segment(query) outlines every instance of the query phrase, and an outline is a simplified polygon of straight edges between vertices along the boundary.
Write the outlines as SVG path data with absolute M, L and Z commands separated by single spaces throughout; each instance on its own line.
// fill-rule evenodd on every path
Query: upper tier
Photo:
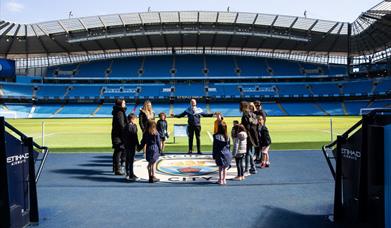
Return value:
M 204 55 L 169 55 L 165 56 L 151 56 L 126 58 L 107 60 L 93 61 L 84 63 L 54 66 L 48 68 L 46 75 L 48 77 L 103 78 L 174 78 L 191 77 L 195 78 L 206 77 L 214 78 L 223 77 L 265 77 L 295 77 L 318 76 L 343 76 L 347 74 L 347 68 L 342 65 L 330 65 L 314 64 L 284 60 L 254 57 L 232 56 Z

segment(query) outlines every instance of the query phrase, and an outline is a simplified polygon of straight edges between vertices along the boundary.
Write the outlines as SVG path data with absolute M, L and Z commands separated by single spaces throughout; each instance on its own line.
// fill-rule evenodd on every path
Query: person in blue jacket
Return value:
M 149 182 L 151 183 L 158 182 L 159 180 L 155 175 L 156 166 L 156 162 L 157 162 L 159 158 L 159 154 L 161 153 L 161 146 L 160 137 L 157 130 L 157 126 L 155 121 L 153 120 L 149 120 L 148 122 L 145 130 L 140 144 L 137 149 L 139 151 L 146 147 L 145 152 L 145 159 L 146 159 L 148 163 L 147 167 L 149 176 Z
M 201 124 L 201 117 L 213 117 L 214 113 L 205 113 L 202 109 L 197 107 L 197 103 L 195 99 L 191 99 L 190 103 L 190 107 L 188 107 L 185 111 L 178 115 L 171 114 L 172 117 L 180 118 L 186 116 L 187 116 L 188 120 L 188 138 L 189 136 L 188 144 L 189 142 L 188 149 L 189 147 L 188 153 L 191 154 L 193 150 L 193 143 L 194 133 L 196 137 L 197 149 L 197 153 L 202 155 L 201 150 L 200 140 Z

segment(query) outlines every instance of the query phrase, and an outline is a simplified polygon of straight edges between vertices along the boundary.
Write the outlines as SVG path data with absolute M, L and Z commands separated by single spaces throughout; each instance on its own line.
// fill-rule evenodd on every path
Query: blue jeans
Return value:
M 256 171 L 254 159 L 254 149 L 251 143 L 248 138 L 247 145 L 247 151 L 245 157 L 245 172 L 252 171 Z M 249 167 L 249 163 L 250 165 L 250 170 Z

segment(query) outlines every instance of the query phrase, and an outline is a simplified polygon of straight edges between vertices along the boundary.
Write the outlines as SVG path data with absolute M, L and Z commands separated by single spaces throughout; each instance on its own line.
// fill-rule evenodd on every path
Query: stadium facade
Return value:
M 16 74 L 7 74 L 3 71 L 0 82 L 0 113 L 7 116 L 25 118 L 70 117 L 104 117 L 110 115 L 113 99 L 125 98 L 136 107 L 146 99 L 153 100 L 155 110 L 170 113 L 183 108 L 190 98 L 197 98 L 208 111 L 221 111 L 228 116 L 239 116 L 237 103 L 241 100 L 261 100 L 266 111 L 271 115 L 358 115 L 361 108 L 386 107 L 391 106 L 391 28 L 391 1 L 383 1 L 362 14 L 352 23 L 323 20 L 291 16 L 238 12 L 217 12 L 195 11 L 130 13 L 67 19 L 24 25 L 0 20 L 0 56 L 15 61 Z

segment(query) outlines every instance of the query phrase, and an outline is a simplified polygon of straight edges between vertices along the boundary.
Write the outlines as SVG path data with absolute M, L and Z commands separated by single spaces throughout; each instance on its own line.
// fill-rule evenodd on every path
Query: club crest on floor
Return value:
M 218 168 L 215 163 L 211 155 L 168 155 L 164 156 L 161 156 L 157 162 L 156 176 L 163 182 L 216 182 L 218 179 Z M 144 159 L 134 162 L 134 169 L 135 175 L 143 179 L 148 179 L 148 175 L 146 167 L 148 162 Z M 227 179 L 231 179 L 235 177 L 236 173 L 236 167 L 233 163 L 231 169 L 228 170 L 227 175 Z

